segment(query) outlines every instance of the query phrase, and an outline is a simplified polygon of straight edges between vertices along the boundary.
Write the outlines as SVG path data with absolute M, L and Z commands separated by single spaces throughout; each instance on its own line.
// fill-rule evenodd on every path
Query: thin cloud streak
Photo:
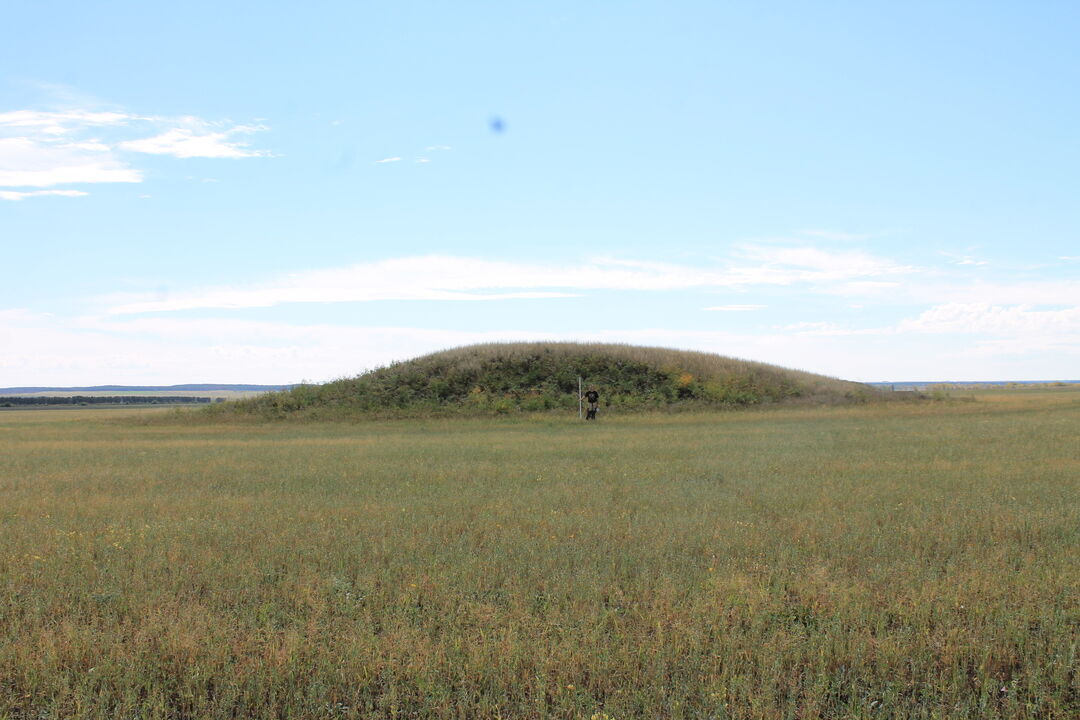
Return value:
M 436 153 L 450 151 L 452 148 L 446 145 L 432 145 L 424 148 L 424 153 Z M 394 163 L 403 161 L 403 156 L 389 156 L 372 162 L 376 164 Z M 415 153 L 413 161 L 416 164 L 427 164 L 431 162 L 432 158 L 425 154 Z
M 111 314 L 165 312 L 196 309 L 268 307 L 286 303 L 362 302 L 384 300 L 482 300 L 567 297 L 567 291 L 629 290 L 650 291 L 834 282 L 889 273 L 908 273 L 910 269 L 860 253 L 806 252 L 800 249 L 769 248 L 758 255 L 763 262 L 753 266 L 736 264 L 710 269 L 676 264 L 607 259 L 569 266 L 529 264 L 448 256 L 424 256 L 390 259 L 340 268 L 302 272 L 259 285 L 227 288 L 198 288 L 164 298 L 142 295 L 106 298 Z
M 238 135 L 249 135 L 266 128 L 259 126 L 250 126 L 238 125 L 222 131 L 214 132 L 203 123 L 201 127 L 174 128 L 155 136 L 138 140 L 121 142 L 117 147 L 122 150 L 159 155 L 168 155 L 179 158 L 237 158 L 266 157 L 270 155 L 267 151 L 250 149 L 246 141 L 234 139 Z
M 73 110 L 53 112 L 45 111 L 20 110 L 0 113 L 0 127 L 19 128 L 34 128 L 48 135 L 66 135 L 82 128 L 124 125 L 131 120 L 140 118 L 125 113 L 111 112 L 97 112 L 82 110 Z
M 731 305 L 712 306 L 703 308 L 701 309 L 705 311 L 728 312 L 742 312 L 753 311 L 765 308 L 765 305 L 745 304 L 733 304 Z
M 73 190 L 51 190 L 29 191 L 22 192 L 18 191 L 4 191 L 0 190 L 0 199 L 11 201 L 20 201 L 27 198 L 34 197 L 50 196 L 73 197 L 79 197 L 88 195 L 88 192 Z

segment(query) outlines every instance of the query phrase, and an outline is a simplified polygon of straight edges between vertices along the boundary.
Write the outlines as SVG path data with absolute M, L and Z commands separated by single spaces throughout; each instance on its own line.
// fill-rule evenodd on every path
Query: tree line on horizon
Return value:
M 44 405 L 127 405 L 171 404 L 208 404 L 214 401 L 209 397 L 171 396 L 87 396 L 77 395 L 68 397 L 62 396 L 18 396 L 0 397 L 0 407 Z

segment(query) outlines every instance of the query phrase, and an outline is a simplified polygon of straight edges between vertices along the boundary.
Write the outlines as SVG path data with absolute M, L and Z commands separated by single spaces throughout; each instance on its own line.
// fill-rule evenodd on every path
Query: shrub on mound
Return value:
M 350 378 L 319 385 L 305 385 L 207 409 L 208 411 L 248 413 L 271 417 L 304 416 L 313 417 L 422 415 L 439 414 L 497 414 L 577 408 L 578 402 L 578 377 L 601 392 L 601 406 L 624 411 L 672 408 L 749 406 L 790 401 L 846 402 L 876 394 L 867 386 L 769 365 L 704 353 L 625 345 L 562 343 L 510 343 L 466 346 L 399 362 Z

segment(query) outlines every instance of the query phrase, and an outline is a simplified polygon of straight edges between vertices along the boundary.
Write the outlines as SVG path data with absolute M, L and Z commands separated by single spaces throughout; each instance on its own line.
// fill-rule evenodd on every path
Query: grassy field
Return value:
M 1080 390 L 1070 388 L 975 394 L 975 401 L 616 417 L 589 424 L 555 416 L 346 423 L 172 422 L 169 410 L 14 412 L 0 414 L 0 718 L 1076 718 L 1080 710 L 1077 648 L 1080 619 Z

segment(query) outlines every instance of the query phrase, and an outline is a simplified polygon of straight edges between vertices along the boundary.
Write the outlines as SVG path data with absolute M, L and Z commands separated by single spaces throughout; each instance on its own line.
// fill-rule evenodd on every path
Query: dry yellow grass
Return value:
M 750 372 L 778 378 L 794 378 L 801 382 L 813 393 L 832 391 L 840 393 L 851 390 L 858 384 L 796 369 L 790 369 L 764 363 L 710 353 L 659 347 L 612 343 L 537 342 L 539 343 L 515 342 L 471 345 L 443 351 L 416 359 L 422 362 L 430 358 L 444 358 L 451 364 L 472 365 L 478 368 L 480 362 L 494 358 L 523 359 L 544 352 L 552 353 L 557 357 L 570 358 L 580 355 L 584 352 L 612 357 L 625 361 L 654 367 L 676 369 L 688 373 L 691 378 L 712 378 L 743 374 Z
M 149 410 L 0 412 L 0 718 L 468 717 L 751 718 L 881 717 L 1073 718 L 1080 709 L 1076 651 L 1080 621 L 1080 392 L 1066 390 L 981 394 L 972 402 L 624 417 L 587 425 L 556 417 L 315 424 L 143 424 Z

